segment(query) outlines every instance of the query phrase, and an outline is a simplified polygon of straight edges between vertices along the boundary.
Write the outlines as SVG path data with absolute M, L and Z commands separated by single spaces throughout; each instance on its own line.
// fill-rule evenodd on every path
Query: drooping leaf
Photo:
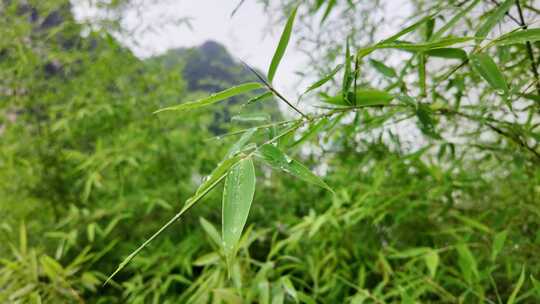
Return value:
M 424 43 L 414 43 L 402 41 L 397 41 L 392 43 L 382 44 L 377 46 L 377 48 L 382 49 L 395 49 L 407 51 L 412 52 L 425 52 L 431 50 L 443 48 L 462 43 L 470 41 L 474 39 L 473 37 L 449 37 L 442 39 L 438 40 Z
M 471 284 L 477 279 L 479 274 L 476 260 L 466 244 L 457 244 L 456 248 L 458 255 L 458 265 L 467 283 Z
M 424 38 L 424 40 L 429 41 L 431 38 L 434 32 L 435 25 L 436 21 L 435 18 L 432 18 L 426 22 L 424 28 L 423 34 Z
M 281 278 L 281 282 L 284 289 L 287 294 L 292 297 L 295 301 L 296 302 L 298 302 L 298 295 L 296 290 L 293 284 L 289 278 L 288 276 L 285 276 Z
M 236 294 L 236 293 L 233 289 L 227 288 L 217 288 L 212 290 L 214 297 L 215 303 L 223 303 L 223 302 L 227 304 L 242 304 L 243 302 L 242 298 Z
M 231 157 L 237 153 L 242 150 L 242 149 L 256 132 L 258 128 L 251 128 L 243 134 L 237 142 L 231 146 L 227 153 L 227 158 Z
M 491 12 L 486 20 L 478 29 L 475 34 L 476 39 L 484 39 L 487 35 L 492 29 L 504 16 L 515 2 L 517 0 L 506 0 Z
M 292 175 L 300 179 L 305 181 L 316 185 L 326 189 L 332 192 L 334 191 L 319 177 L 313 173 L 307 168 L 296 160 L 292 159 L 275 146 L 270 144 L 266 144 L 261 146 L 258 152 L 257 156 L 266 163 L 275 169 L 283 171 Z
M 467 54 L 464 50 L 457 48 L 436 48 L 438 49 L 434 49 L 426 51 L 425 54 L 430 57 L 437 57 L 449 59 L 456 59 L 463 60 L 467 59 Z
M 422 96 L 426 96 L 427 95 L 426 84 L 426 56 L 424 52 L 420 52 L 418 55 L 418 67 L 419 75 L 420 91 Z
M 340 91 L 340 93 L 334 96 L 332 96 L 322 93 L 320 95 L 323 102 L 328 103 L 333 105 L 342 106 L 351 106 L 344 100 L 343 95 Z
M 192 207 L 225 178 L 229 169 L 238 162 L 241 158 L 238 156 L 222 161 L 212 173 L 199 187 L 195 194 L 187 200 L 183 208 L 149 238 L 144 242 L 121 262 L 112 274 L 108 277 L 104 283 L 105 285 L 124 268 L 127 264 L 156 238 L 175 222 Z
M 540 95 L 532 94 L 530 94 L 526 93 L 526 94 L 518 93 L 518 95 L 522 97 L 533 101 L 538 102 L 540 103 Z
M 533 28 L 535 29 L 530 29 L 514 31 L 501 36 L 492 42 L 495 45 L 499 45 L 501 46 L 515 44 L 522 44 L 527 42 L 531 42 L 531 43 L 535 42 L 540 41 L 540 28 Z
M 382 45 L 387 45 L 392 43 L 403 36 L 415 30 L 421 26 L 426 22 L 432 19 L 434 15 L 430 15 L 425 17 L 397 33 L 386 39 L 385 39 L 374 45 L 359 49 L 356 55 L 360 58 L 363 58 L 371 53 Z
M 193 260 L 193 265 L 201 267 L 201 266 L 205 266 L 213 264 L 217 264 L 220 260 L 220 257 L 218 253 L 216 252 L 212 252 L 199 257 L 194 261 Z
M 375 89 L 365 88 L 357 89 L 356 94 L 349 92 L 349 99 L 355 101 L 355 106 L 381 106 L 388 105 L 394 97 L 393 95 L 387 92 Z M 342 92 L 334 96 L 324 96 L 323 101 L 334 105 L 343 106 L 350 106 L 350 104 L 345 101 Z
M 483 78 L 489 83 L 491 87 L 500 93 L 507 93 L 509 89 L 506 81 L 503 75 L 499 69 L 496 64 L 490 56 L 484 53 L 476 53 L 471 55 L 470 56 L 470 61 L 473 67 L 480 75 Z
M 329 81 L 340 71 L 343 66 L 343 64 L 339 64 L 341 65 L 336 66 L 332 71 L 325 76 L 319 80 L 310 85 L 302 94 L 303 95 L 304 95 L 311 91 L 320 87 Z
M 383 44 L 390 43 L 395 41 L 405 35 L 415 30 L 421 26 L 426 22 L 430 20 L 435 16 L 433 14 L 423 18 L 415 23 L 407 27 L 399 32 L 384 40 L 379 43 Z
M 279 41 L 278 46 L 273 56 L 267 75 L 269 81 L 271 84 L 273 80 L 278 67 L 283 57 L 289 43 L 297 11 L 298 7 L 297 5 L 293 10 L 289 16 L 286 24 Z
M 246 104 L 251 104 L 268 98 L 274 95 L 273 94 L 273 93 L 269 91 L 266 92 L 249 99 Z
M 509 231 L 505 230 L 496 234 L 493 240 L 492 248 L 491 253 L 491 260 L 494 261 L 503 248 L 507 237 L 508 232 Z
M 348 37 L 346 41 L 345 54 L 345 68 L 343 76 L 342 87 L 343 100 L 348 104 L 352 104 L 351 100 L 349 100 L 348 96 L 350 87 L 352 82 L 351 72 L 352 68 L 351 63 L 351 56 L 350 51 L 349 38 Z
M 382 62 L 377 60 L 371 59 L 369 61 L 372 66 L 380 73 L 385 76 L 391 78 L 397 77 L 397 75 L 396 71 L 392 68 L 388 66 Z
M 248 217 L 250 208 L 254 197 L 256 179 L 254 166 L 251 158 L 247 158 L 240 161 L 232 167 L 226 178 L 223 192 L 222 221 L 222 237 L 225 251 L 228 255 L 233 253 L 234 248 L 239 240 Z
M 192 110 L 203 107 L 208 106 L 231 97 L 245 93 L 251 91 L 262 88 L 262 84 L 253 82 L 251 83 L 247 83 L 233 87 L 198 100 L 196 101 L 183 103 L 178 105 L 164 108 L 158 110 L 153 113 L 159 113 L 165 111 L 183 111 Z
M 440 135 L 436 132 L 435 127 L 435 122 L 433 118 L 432 119 L 432 114 L 430 109 L 427 105 L 423 104 L 418 104 L 416 111 L 416 115 L 418 119 L 420 129 L 422 133 L 432 138 L 437 139 L 441 139 Z
M 321 19 L 320 24 L 322 25 L 326 19 L 327 19 L 330 14 L 336 3 L 336 0 L 328 0 L 328 3 L 322 18 Z
M 236 115 L 231 118 L 231 121 L 246 122 L 262 122 L 269 121 L 271 117 L 268 113 L 245 113 L 247 114 Z
M 516 298 L 525 280 L 525 267 L 523 267 L 517 282 L 510 296 L 507 301 L 507 304 L 514 304 L 516 300 Z
M 437 40 L 443 37 L 443 36 L 446 32 L 454 27 L 457 23 L 463 19 L 465 15 L 475 7 L 480 1 L 481 0 L 474 0 L 471 4 L 464 8 L 444 25 L 432 35 L 430 41 Z
M 394 97 L 393 95 L 387 92 L 379 90 L 373 89 L 357 89 L 355 96 L 356 106 L 365 106 L 384 105 L 388 105 Z
M 415 248 L 412 248 L 397 252 L 389 256 L 389 258 L 394 259 L 405 259 L 418 257 L 423 255 L 430 251 L 431 249 L 427 247 L 419 247 Z
M 186 201 L 186 205 L 190 205 L 193 199 L 197 199 L 199 194 L 205 193 L 208 189 L 214 186 L 216 182 L 224 178 L 227 174 L 230 168 L 240 161 L 241 157 L 239 156 L 236 156 L 228 158 L 224 160 L 214 169 L 210 175 L 205 178 L 197 190 L 194 196 Z
M 454 217 L 461 221 L 468 227 L 474 228 L 487 234 L 491 233 L 491 229 L 487 226 L 480 222 L 472 218 L 463 215 L 457 214 L 455 214 Z
M 221 246 L 222 243 L 220 235 L 214 226 L 204 218 L 200 216 L 199 221 L 201 226 L 205 231 L 207 234 L 216 245 Z
M 439 259 L 439 254 L 434 250 L 429 250 L 424 256 L 424 260 L 428 269 L 430 273 L 431 277 L 435 277 L 436 273 L 439 263 L 440 257 Z
M 327 117 L 324 117 L 316 123 L 311 125 L 310 126 L 308 130 L 303 134 L 301 138 L 294 142 L 288 148 L 292 148 L 300 145 L 311 138 L 312 137 L 320 132 L 322 128 L 323 128 L 327 125 L 329 121 Z

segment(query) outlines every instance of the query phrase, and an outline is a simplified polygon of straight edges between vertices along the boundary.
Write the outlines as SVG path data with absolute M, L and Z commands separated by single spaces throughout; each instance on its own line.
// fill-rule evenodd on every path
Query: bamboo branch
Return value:
M 536 82 L 536 88 L 539 95 L 540 93 L 540 84 L 539 80 L 540 78 L 537 70 L 535 57 L 534 54 L 531 43 L 528 40 L 526 43 L 526 47 L 528 56 L 531 63 L 531 70 L 535 78 Z M 520 25 L 523 30 L 526 30 L 528 27 L 526 23 L 525 22 L 520 2 L 520 0 L 516 0 L 516 5 L 517 7 L 520 20 Z

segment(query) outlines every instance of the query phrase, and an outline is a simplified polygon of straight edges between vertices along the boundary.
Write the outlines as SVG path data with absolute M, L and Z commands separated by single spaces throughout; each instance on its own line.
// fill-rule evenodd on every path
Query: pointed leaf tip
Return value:
M 278 46 L 273 56 L 267 75 L 269 81 L 271 84 L 273 80 L 278 67 L 283 57 L 289 43 L 297 11 L 298 7 L 299 6 L 295 6 L 288 19 L 282 34 L 279 41 Z

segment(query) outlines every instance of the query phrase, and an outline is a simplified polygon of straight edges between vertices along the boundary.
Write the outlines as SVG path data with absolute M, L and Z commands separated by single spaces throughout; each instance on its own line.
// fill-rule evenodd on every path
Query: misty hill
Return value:
M 189 91 L 218 91 L 243 82 L 256 81 L 256 77 L 241 64 L 234 60 L 233 58 L 222 44 L 210 40 L 197 47 L 189 48 L 180 48 L 172 49 L 161 55 L 150 58 L 148 61 L 161 63 L 166 68 L 171 69 L 178 68 L 182 70 L 182 74 L 188 85 Z
M 249 82 L 258 81 L 255 75 L 238 62 L 233 57 L 222 44 L 210 40 L 197 47 L 187 48 L 178 48 L 169 50 L 163 54 L 146 59 L 146 63 L 153 65 L 161 65 L 161 69 L 172 70 L 176 69 L 181 73 L 187 84 L 187 90 L 190 92 L 208 92 L 212 93 L 220 91 L 242 83 Z M 239 104 L 244 105 L 247 101 L 246 96 L 235 96 L 227 102 L 225 107 L 215 112 L 214 121 L 210 127 L 213 132 L 218 134 L 224 131 L 220 126 L 224 123 L 229 122 L 232 116 L 238 113 L 243 109 L 235 105 Z M 257 111 L 264 112 L 275 119 L 282 118 L 275 100 L 269 99 L 250 105 L 250 111 Z M 264 92 L 262 89 L 247 96 L 255 96 Z

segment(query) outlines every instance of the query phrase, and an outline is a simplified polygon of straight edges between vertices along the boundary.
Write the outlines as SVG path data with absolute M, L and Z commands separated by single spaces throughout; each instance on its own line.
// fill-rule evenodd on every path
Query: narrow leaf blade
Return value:
M 290 40 L 291 34 L 293 27 L 298 7 L 296 6 L 291 13 L 288 19 L 282 34 L 277 48 L 272 59 L 267 75 L 269 81 L 271 84 L 273 80 L 278 67 L 283 57 L 287 47 Z
M 536 28 L 534 29 L 530 29 L 511 32 L 504 35 L 496 39 L 493 43 L 496 45 L 501 45 L 520 44 L 528 42 L 535 42 L 540 41 L 540 28 Z
M 262 84 L 253 82 L 236 86 L 195 101 L 183 103 L 178 105 L 164 108 L 158 110 L 154 112 L 154 114 L 166 111 L 183 111 L 192 110 L 203 107 L 208 106 L 231 97 L 245 93 L 254 90 L 262 88 Z
M 341 65 L 336 66 L 332 71 L 325 76 L 319 80 L 315 82 L 306 89 L 302 95 L 304 95 L 311 91 L 320 87 L 329 81 L 340 71 L 343 66 L 343 64 L 339 64 Z
M 490 14 L 485 22 L 480 26 L 476 32 L 475 37 L 479 39 L 484 39 L 487 35 L 497 23 L 503 18 L 506 13 L 514 3 L 517 0 L 506 0 L 501 4 L 492 12 Z
M 470 56 L 472 66 L 480 75 L 483 78 L 489 83 L 492 88 L 503 93 L 507 93 L 509 89 L 505 79 L 503 75 L 492 58 L 488 55 L 483 53 L 478 53 Z
M 226 178 L 223 194 L 222 219 L 222 237 L 225 250 L 228 255 L 232 254 L 239 240 L 248 217 L 250 208 L 253 200 L 255 189 L 256 180 L 254 167 L 251 157 L 240 161 L 231 169 Z
M 272 167 L 290 174 L 309 183 L 311 183 L 326 189 L 332 192 L 334 191 L 319 177 L 313 173 L 307 168 L 296 160 L 290 158 L 279 149 L 273 145 L 269 144 L 266 144 L 260 147 L 258 155 L 263 161 Z

